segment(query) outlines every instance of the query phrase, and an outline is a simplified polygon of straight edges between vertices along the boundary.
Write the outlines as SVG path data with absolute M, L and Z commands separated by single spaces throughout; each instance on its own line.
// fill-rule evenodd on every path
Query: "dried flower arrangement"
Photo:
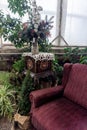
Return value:
M 25 41 L 31 43 L 31 44 L 36 41 L 39 43 L 37 44 L 40 44 L 44 42 L 45 43 L 47 39 L 51 34 L 50 35 L 50 30 L 51 30 L 53 26 L 51 24 L 53 23 L 52 18 L 53 20 L 53 15 L 48 21 L 48 17 L 46 15 L 45 20 L 41 20 L 41 18 L 40 11 L 41 11 L 43 10 L 41 6 L 37 6 L 36 2 L 37 1 L 33 0 L 31 4 L 31 12 L 29 16 L 29 21 L 24 23 L 23 24 L 23 28 L 19 33 L 19 37 L 25 39 Z
M 52 27 L 53 19 L 53 15 L 52 17 L 48 19 L 48 16 L 46 15 L 44 20 L 41 19 L 41 14 L 39 13 L 43 10 L 41 6 L 37 6 L 36 1 L 37 0 L 18 0 L 18 2 L 16 2 L 13 0 L 8 0 L 10 10 L 14 13 L 18 12 L 17 13 L 19 14 L 20 18 L 24 16 L 26 14 L 28 14 L 28 18 L 26 22 L 24 24 L 21 20 L 21 19 L 16 18 L 12 18 L 10 15 L 6 15 L 6 17 L 0 10 L 0 35 L 4 35 L 3 36 L 6 41 L 7 39 L 13 43 L 16 47 L 21 47 L 25 45 L 25 43 L 26 43 L 31 46 L 33 42 L 34 43 L 36 42 L 41 45 L 42 45 L 43 50 L 42 51 L 44 50 L 44 45 L 48 45 L 49 41 L 49 37 L 51 36 L 50 31 L 51 30 L 53 26 Z

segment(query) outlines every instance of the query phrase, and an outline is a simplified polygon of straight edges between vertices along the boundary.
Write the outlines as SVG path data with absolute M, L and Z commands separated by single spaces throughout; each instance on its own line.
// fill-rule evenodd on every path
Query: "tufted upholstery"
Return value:
M 64 96 L 65 96 L 69 99 L 79 104 L 87 109 L 87 65 L 78 64 L 74 64 L 76 65 L 73 65 L 69 75 L 69 78 L 66 86 L 64 92 Z
M 31 111 L 31 121 L 33 125 L 36 130 L 87 130 L 87 65 L 77 64 L 65 64 L 64 67 L 63 77 L 62 81 L 62 85 L 56 87 L 44 89 L 37 91 L 32 92 L 30 95 L 30 99 L 32 104 Z M 41 102 L 42 100 L 42 104 Z M 51 100 L 48 100 L 49 99 Z

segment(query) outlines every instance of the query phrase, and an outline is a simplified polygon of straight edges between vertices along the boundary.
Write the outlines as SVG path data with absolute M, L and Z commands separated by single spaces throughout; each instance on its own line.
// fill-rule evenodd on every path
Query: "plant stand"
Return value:
M 52 81 L 51 86 L 54 86 L 55 82 L 54 73 L 52 69 L 52 61 L 54 58 L 54 54 L 50 53 L 39 53 L 35 55 L 34 55 L 31 53 L 23 53 L 23 57 L 25 58 L 26 65 L 26 69 L 29 69 L 31 73 L 30 73 L 32 78 L 34 79 L 34 83 L 36 86 L 40 85 L 41 81 L 40 83 L 41 79 L 50 78 L 52 79 L 49 81 Z

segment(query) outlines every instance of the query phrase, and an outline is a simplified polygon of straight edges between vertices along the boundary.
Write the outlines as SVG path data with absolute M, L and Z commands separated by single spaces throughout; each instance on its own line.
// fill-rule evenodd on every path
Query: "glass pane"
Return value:
M 66 16 L 65 31 L 64 36 L 65 40 L 70 44 L 68 45 L 84 46 L 87 46 L 87 0 L 67 0 L 67 9 Z
M 53 26 L 53 27 L 51 31 L 51 38 L 50 36 L 49 41 L 51 41 L 55 38 L 56 34 L 56 19 L 57 5 L 57 0 L 49 1 L 51 0 L 45 0 L 47 1 L 43 0 L 36 0 L 37 2 L 37 3 L 38 6 L 42 6 L 43 10 L 41 13 L 41 16 L 43 20 L 47 14 L 48 18 L 48 19 L 52 17 L 53 16 L 54 16 L 53 23 L 54 21 Z

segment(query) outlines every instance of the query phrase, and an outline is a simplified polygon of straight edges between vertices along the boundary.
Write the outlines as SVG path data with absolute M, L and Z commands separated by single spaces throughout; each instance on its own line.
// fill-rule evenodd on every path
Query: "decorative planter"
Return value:
M 47 71 L 51 71 L 52 69 L 52 61 L 54 58 L 54 54 L 50 53 L 40 53 L 42 52 L 39 53 L 34 55 L 31 53 L 23 53 L 23 57 L 25 58 L 26 66 L 26 68 L 30 70 L 30 71 L 34 73 L 38 73 Z

